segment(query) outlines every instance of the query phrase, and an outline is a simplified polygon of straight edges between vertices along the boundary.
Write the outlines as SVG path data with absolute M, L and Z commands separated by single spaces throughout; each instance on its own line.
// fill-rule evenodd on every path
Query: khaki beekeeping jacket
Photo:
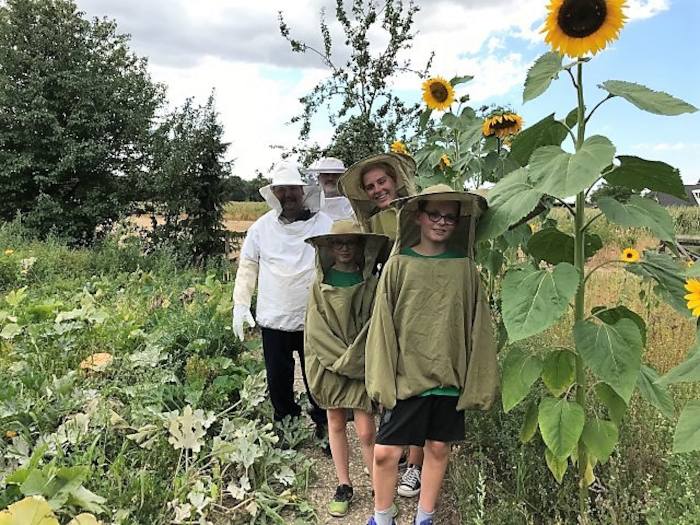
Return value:
M 347 197 L 351 204 L 357 220 L 364 232 L 386 235 L 393 241 L 396 237 L 397 225 L 397 211 L 394 206 L 381 210 L 370 200 L 362 184 L 362 178 L 360 174 L 367 165 L 380 162 L 384 162 L 392 166 L 397 176 L 397 192 L 399 197 L 406 197 L 415 195 L 415 177 L 416 167 L 415 162 L 410 156 L 396 153 L 385 153 L 366 158 L 352 165 L 341 177 L 338 184 L 339 192 Z
M 305 322 L 305 358 L 306 372 L 310 390 L 317 403 L 324 408 L 337 408 L 360 409 L 370 412 L 372 405 L 365 388 L 364 378 L 365 370 L 365 344 L 378 278 L 374 273 L 380 257 L 388 252 L 389 239 L 385 236 L 361 233 L 359 227 L 351 221 L 339 221 L 334 224 L 331 234 L 313 237 L 306 241 L 316 247 L 317 277 L 312 287 Z M 365 279 L 361 283 L 348 287 L 335 287 L 323 282 L 326 271 L 334 264 L 329 244 L 334 235 L 356 235 L 364 240 L 363 260 L 357 262 Z
M 452 191 L 448 186 L 440 185 L 428 189 L 416 197 L 408 198 L 399 213 L 399 235 L 380 278 L 367 341 L 366 368 L 366 386 L 369 397 L 391 410 L 399 400 L 409 399 L 435 387 L 455 387 L 460 389 L 457 409 L 489 409 L 497 395 L 498 377 L 495 340 L 489 308 L 473 258 L 476 223 L 486 208 L 486 202 L 482 197 L 468 193 Z M 460 219 L 450 239 L 449 249 L 465 256 L 464 258 L 444 259 L 422 258 L 399 254 L 403 248 L 413 246 L 420 241 L 420 230 L 415 221 L 418 211 L 418 201 L 431 200 L 460 200 Z

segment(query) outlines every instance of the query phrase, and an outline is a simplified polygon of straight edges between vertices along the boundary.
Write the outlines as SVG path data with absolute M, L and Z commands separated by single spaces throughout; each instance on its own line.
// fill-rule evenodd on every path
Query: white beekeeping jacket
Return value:
M 258 291 L 256 309 L 256 322 L 263 327 L 286 331 L 296 331 L 303 330 L 306 307 L 311 286 L 315 277 L 315 249 L 304 241 L 308 237 L 326 234 L 331 230 L 332 219 L 319 210 L 321 189 L 316 186 L 304 186 L 304 205 L 314 214 L 307 220 L 287 224 L 280 220 L 281 206 L 269 187 L 262 188 L 260 192 L 272 209 L 256 221 L 249 229 L 241 250 L 241 259 L 247 259 L 258 263 Z

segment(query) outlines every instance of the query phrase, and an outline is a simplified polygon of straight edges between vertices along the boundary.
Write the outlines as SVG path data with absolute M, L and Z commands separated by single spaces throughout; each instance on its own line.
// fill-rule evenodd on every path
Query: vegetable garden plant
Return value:
M 458 188 L 479 185 L 484 181 L 498 181 L 488 192 L 489 208 L 477 232 L 481 250 L 480 258 L 500 318 L 502 339 L 511 345 L 502 362 L 502 404 L 506 413 L 523 401 L 540 378 L 547 394 L 528 406 L 519 438 L 527 443 L 539 432 L 545 445 L 545 462 L 559 483 L 571 464 L 579 482 L 579 513 L 584 519 L 588 511 L 589 487 L 595 479 L 597 465 L 608 460 L 618 441 L 620 424 L 635 390 L 668 417 L 674 417 L 674 404 L 666 386 L 679 382 L 700 381 L 700 331 L 686 360 L 661 378 L 657 371 L 643 363 L 647 331 L 643 318 L 623 304 L 587 305 L 586 294 L 591 276 L 605 266 L 616 265 L 653 284 L 655 292 L 685 317 L 700 316 L 700 268 L 682 260 L 674 246 L 674 222 L 666 210 L 648 196 L 633 196 L 626 204 L 611 197 L 600 198 L 596 214 L 586 216 L 586 197 L 600 180 L 639 191 L 648 190 L 686 198 L 679 171 L 664 163 L 616 153 L 615 145 L 606 136 L 586 134 L 587 126 L 605 103 L 619 98 L 646 112 L 668 116 L 694 112 L 697 108 L 670 95 L 629 81 L 609 80 L 599 84 L 604 96 L 594 105 L 587 105 L 583 71 L 594 64 L 594 56 L 616 38 L 625 21 L 623 0 L 551 0 L 543 34 L 553 49 L 538 58 L 528 72 L 523 91 L 523 103 L 543 95 L 553 81 L 562 77 L 573 85 L 575 107 L 558 120 L 553 113 L 519 133 L 523 120 L 513 112 L 499 107 L 480 120 L 472 108 L 461 106 L 469 98 L 463 95 L 455 112 L 455 88 L 472 77 L 430 78 L 423 84 L 423 97 L 427 105 L 421 120 L 423 129 L 413 142 L 423 144 L 416 154 L 421 185 L 444 181 Z M 599 237 L 589 232 L 592 224 L 601 217 L 623 227 L 643 227 L 672 247 L 673 255 L 625 249 L 619 258 L 594 265 L 585 265 L 604 245 Z M 700 451 L 700 400 L 690 400 L 680 413 L 673 443 L 674 452 Z M 572 344 L 535 353 L 517 344 L 556 325 L 571 309 L 573 313 L 570 331 Z M 547 214 L 555 202 L 564 207 L 572 224 L 568 234 Z M 439 123 L 425 130 L 432 111 L 445 111 Z M 535 232 L 524 224 L 539 215 L 542 227 Z M 571 152 L 562 148 L 569 139 Z

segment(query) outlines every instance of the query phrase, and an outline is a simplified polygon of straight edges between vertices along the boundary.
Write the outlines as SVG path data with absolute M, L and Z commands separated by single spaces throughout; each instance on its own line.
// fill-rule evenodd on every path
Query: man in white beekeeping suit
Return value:
M 260 193 L 272 209 L 251 225 L 242 246 L 233 294 L 233 331 L 242 342 L 244 335 L 244 322 L 252 327 L 256 324 L 249 310 L 257 279 L 258 285 L 256 319 L 261 328 L 262 342 L 270 397 L 274 410 L 274 418 L 279 421 L 287 416 L 295 417 L 301 415 L 301 408 L 295 401 L 293 388 L 295 363 L 293 352 L 297 352 L 304 371 L 303 335 L 305 312 L 311 285 L 315 276 L 315 252 L 313 247 L 305 242 L 306 238 L 326 234 L 331 230 L 332 220 L 320 210 L 320 187 L 303 183 L 298 167 L 293 164 L 281 164 L 273 171 L 271 184 L 259 189 Z M 325 413 L 309 395 L 312 406 L 309 413 L 316 425 L 317 435 L 322 436 L 327 423 Z M 309 394 L 305 371 L 302 378 Z
M 354 219 L 354 215 L 350 201 L 339 193 L 338 188 L 338 179 L 346 170 L 342 161 L 336 158 L 330 157 L 324 157 L 314 162 L 305 172 L 312 177 L 317 177 L 318 183 L 322 190 L 321 210 L 329 216 L 334 221 Z

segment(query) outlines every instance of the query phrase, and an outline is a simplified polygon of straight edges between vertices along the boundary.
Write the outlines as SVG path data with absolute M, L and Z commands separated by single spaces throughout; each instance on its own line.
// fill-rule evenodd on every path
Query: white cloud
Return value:
M 627 4 L 626 13 L 630 20 L 643 19 L 650 18 L 669 9 L 670 7 L 670 0 L 627 0 Z

